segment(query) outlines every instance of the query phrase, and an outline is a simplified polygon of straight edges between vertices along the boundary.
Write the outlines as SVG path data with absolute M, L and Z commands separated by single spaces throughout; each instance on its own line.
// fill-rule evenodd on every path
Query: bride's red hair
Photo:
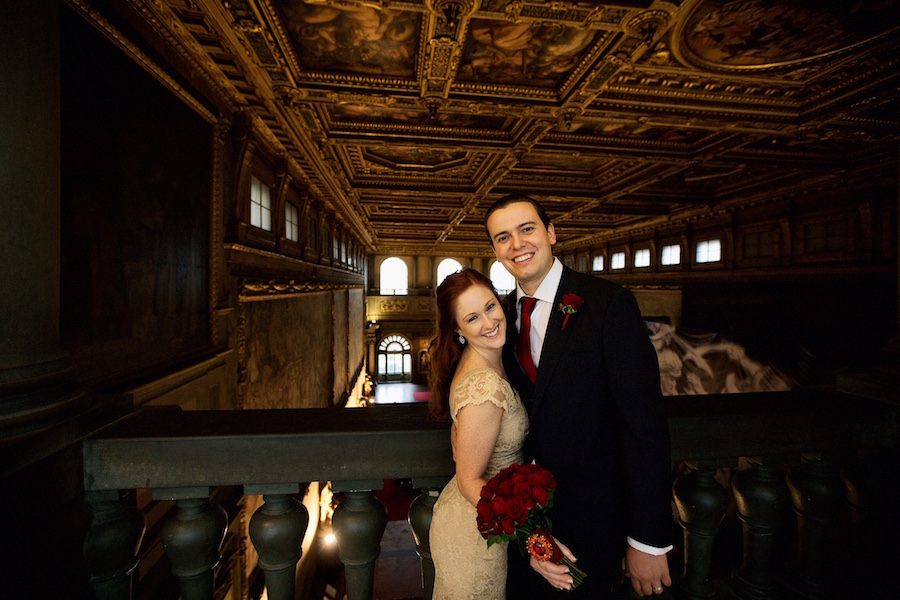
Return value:
M 500 303 L 500 299 L 490 280 L 475 269 L 467 268 L 446 277 L 436 290 L 436 334 L 429 347 L 431 369 L 428 378 L 429 386 L 431 391 L 430 410 L 432 417 L 438 419 L 446 419 L 449 413 L 449 399 L 451 382 L 462 353 L 463 347 L 456 332 L 457 326 L 455 315 L 458 297 L 473 286 L 480 286 L 490 290 Z

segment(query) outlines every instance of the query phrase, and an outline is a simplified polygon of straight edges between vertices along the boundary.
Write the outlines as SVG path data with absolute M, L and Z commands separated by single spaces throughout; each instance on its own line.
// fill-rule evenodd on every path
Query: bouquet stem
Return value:
M 573 578 L 573 582 L 571 588 L 573 590 L 581 584 L 587 575 L 580 569 L 569 559 L 567 557 L 563 557 L 560 561 L 560 563 L 568 567 L 569 573 Z

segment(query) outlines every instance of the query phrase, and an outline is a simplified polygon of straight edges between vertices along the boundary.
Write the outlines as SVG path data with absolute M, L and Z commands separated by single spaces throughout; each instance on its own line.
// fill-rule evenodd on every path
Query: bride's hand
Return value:
M 530 559 L 530 565 L 534 570 L 548 581 L 554 588 L 562 590 L 570 590 L 574 579 L 569 574 L 568 569 L 565 565 L 552 563 L 549 560 L 541 561 L 532 556 Z M 574 563 L 577 560 L 568 547 L 561 543 L 555 537 L 553 538 L 566 557 Z

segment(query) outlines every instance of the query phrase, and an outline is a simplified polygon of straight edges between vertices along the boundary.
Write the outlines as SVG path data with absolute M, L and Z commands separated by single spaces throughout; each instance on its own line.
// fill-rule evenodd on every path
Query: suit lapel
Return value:
M 564 269 L 554 300 L 541 353 L 530 410 L 531 415 L 534 415 L 545 394 L 548 385 L 555 370 L 559 367 L 563 352 L 573 330 L 574 322 L 571 317 L 564 331 L 562 325 L 565 315 L 559 308 L 563 293 L 574 292 L 574 285 L 569 276 L 569 269 Z

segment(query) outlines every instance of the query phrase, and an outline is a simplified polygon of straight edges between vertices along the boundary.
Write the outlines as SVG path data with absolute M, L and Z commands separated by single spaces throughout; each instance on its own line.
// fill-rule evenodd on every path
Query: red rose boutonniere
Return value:
M 584 301 L 577 294 L 571 293 L 567 293 L 562 296 L 562 301 L 559 305 L 559 309 L 565 313 L 565 317 L 562 326 L 562 330 L 564 330 L 568 321 L 570 316 L 576 313 L 578 309 L 583 305 Z
M 554 563 L 566 565 L 573 579 L 572 590 L 583 582 L 586 574 L 564 555 L 550 533 L 550 523 L 546 513 L 551 508 L 556 484 L 553 473 L 534 464 L 521 465 L 513 463 L 493 477 L 483 486 L 477 506 L 476 522 L 479 531 L 486 540 L 488 547 L 496 543 L 517 541 L 523 555 L 530 555 L 539 560 L 549 560 Z

